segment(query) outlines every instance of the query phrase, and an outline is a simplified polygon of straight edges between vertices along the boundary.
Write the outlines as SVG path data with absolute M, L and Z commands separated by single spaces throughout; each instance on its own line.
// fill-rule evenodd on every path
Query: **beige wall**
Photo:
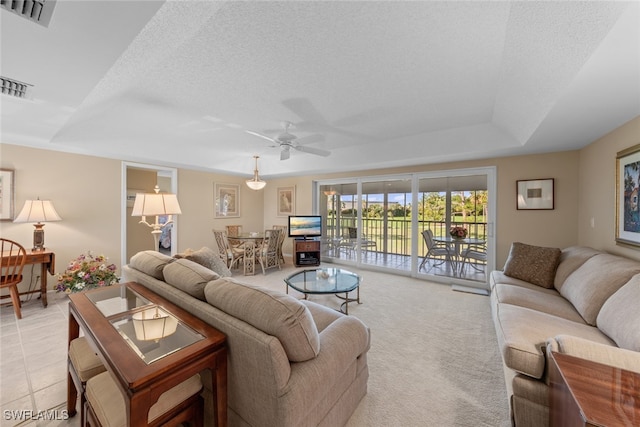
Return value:
M 640 144 L 640 116 L 627 123 L 580 151 L 580 166 L 578 196 L 578 243 L 636 259 L 640 259 L 640 250 L 615 244 L 615 202 L 616 184 L 615 159 L 618 152 L 635 145 Z M 591 217 L 594 221 L 594 227 L 591 227 Z
M 56 255 L 56 272 L 62 272 L 70 261 L 89 249 L 96 254 L 103 254 L 116 264 L 120 265 L 120 233 L 121 161 L 22 147 L 0 143 L 0 167 L 15 170 L 15 210 L 16 216 L 26 200 L 38 197 L 51 200 L 63 221 L 47 223 L 44 228 L 45 232 L 45 246 L 54 250 Z M 0 225 L 0 236 L 20 242 L 29 250 L 32 246 L 34 225 L 25 223 L 14 223 L 4 220 Z M 48 278 L 50 286 L 55 283 L 55 278 Z M 31 267 L 27 267 L 24 272 L 30 276 Z
M 315 179 L 396 174 L 400 173 L 495 166 L 497 171 L 497 248 L 496 267 L 502 267 L 512 241 L 562 248 L 579 243 L 640 259 L 640 251 L 614 245 L 615 153 L 640 142 L 640 117 L 581 150 L 575 151 L 368 171 L 355 174 L 334 174 L 315 177 L 300 177 L 269 180 L 265 189 L 257 192 L 247 188 L 242 177 L 182 169 L 178 169 L 178 194 L 183 214 L 177 217 L 178 231 L 178 251 L 205 246 L 215 247 L 211 229 L 222 229 L 229 224 L 242 224 L 245 231 L 256 231 L 278 224 L 286 224 L 286 218 L 276 216 L 277 187 L 294 185 L 296 189 L 295 213 L 310 214 L 312 206 L 312 184 Z M 120 265 L 121 192 L 121 161 L 10 145 L 0 144 L 1 168 L 16 170 L 16 214 L 27 198 L 41 197 L 51 199 L 63 220 L 45 225 L 46 245 L 56 251 L 56 271 L 62 271 L 69 260 L 87 250 L 105 254 L 116 264 Z M 555 178 L 555 209 L 550 211 L 517 211 L 515 205 L 517 179 Z M 239 184 L 241 218 L 213 219 L 214 182 Z M 0 222 L 1 235 L 31 247 L 33 225 Z M 288 238 L 283 251 L 291 253 L 291 243 Z M 590 227 L 591 216 L 595 222 L 595 229 Z

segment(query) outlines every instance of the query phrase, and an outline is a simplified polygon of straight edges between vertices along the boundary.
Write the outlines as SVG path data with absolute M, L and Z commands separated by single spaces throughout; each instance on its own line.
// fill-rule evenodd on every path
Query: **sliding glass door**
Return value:
M 323 259 L 332 262 L 381 269 L 392 269 L 399 273 L 455 282 L 486 282 L 486 274 L 493 266 L 493 242 L 491 213 L 493 212 L 491 190 L 495 185 L 495 170 L 490 168 L 362 178 L 317 182 L 318 212 L 323 216 L 325 223 L 322 249 Z M 453 240 L 448 231 L 455 226 L 467 230 L 466 239 Z M 425 238 L 425 234 L 430 234 L 434 243 L 447 251 L 430 251 L 431 242 Z

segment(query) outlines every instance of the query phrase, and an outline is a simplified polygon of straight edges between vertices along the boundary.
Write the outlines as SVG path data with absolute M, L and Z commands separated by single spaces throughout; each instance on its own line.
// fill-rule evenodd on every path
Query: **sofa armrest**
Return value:
M 547 354 L 552 351 L 558 352 L 618 368 L 640 373 L 640 352 L 633 351 L 599 343 L 573 336 L 567 335 L 559 335 L 547 341 Z
M 356 376 L 357 358 L 367 352 L 370 346 L 370 331 L 358 318 L 347 316 L 341 316 L 323 330 L 320 334 L 320 351 L 317 357 L 301 363 L 292 363 L 289 384 L 281 391 L 281 395 L 294 391 L 294 394 L 311 396 L 328 392 L 333 384 L 346 375 Z M 350 368 L 354 372 L 349 372 Z

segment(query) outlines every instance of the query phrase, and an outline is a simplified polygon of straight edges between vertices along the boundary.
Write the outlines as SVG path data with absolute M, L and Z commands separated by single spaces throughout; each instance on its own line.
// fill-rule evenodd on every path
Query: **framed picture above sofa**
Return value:
M 517 180 L 517 210 L 550 210 L 554 209 L 554 178 L 549 178 L 547 179 L 521 180 Z
M 616 242 L 622 244 L 640 247 L 640 206 L 638 196 L 640 181 L 640 145 L 636 145 L 617 153 L 616 162 Z

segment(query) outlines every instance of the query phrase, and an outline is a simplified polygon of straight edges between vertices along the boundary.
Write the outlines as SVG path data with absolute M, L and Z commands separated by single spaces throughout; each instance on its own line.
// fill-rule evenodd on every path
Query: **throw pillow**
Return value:
M 232 273 L 220 258 L 216 252 L 207 247 L 203 247 L 196 251 L 187 252 L 184 257 L 185 258 L 195 262 L 215 272 L 221 277 L 230 277 Z
M 599 329 L 616 342 L 619 347 L 635 351 L 640 353 L 640 275 L 636 275 L 628 282 L 606 300 L 597 317 L 597 325 Z
M 518 242 L 514 242 L 511 247 L 509 255 L 504 267 L 504 274 L 511 277 L 526 281 L 545 288 L 552 288 L 554 284 L 555 275 L 559 263 L 561 252 L 560 248 L 553 248 L 534 246 L 525 244 Z
M 177 259 L 176 261 L 166 266 L 164 270 L 164 275 L 166 283 L 189 294 L 194 297 L 204 301 L 205 297 L 204 289 L 208 282 L 221 278 L 218 274 L 203 266 L 187 259 Z
M 173 261 L 173 258 L 156 251 L 149 250 L 139 252 L 130 259 L 129 266 L 159 280 L 164 280 L 163 271 L 164 267 Z

